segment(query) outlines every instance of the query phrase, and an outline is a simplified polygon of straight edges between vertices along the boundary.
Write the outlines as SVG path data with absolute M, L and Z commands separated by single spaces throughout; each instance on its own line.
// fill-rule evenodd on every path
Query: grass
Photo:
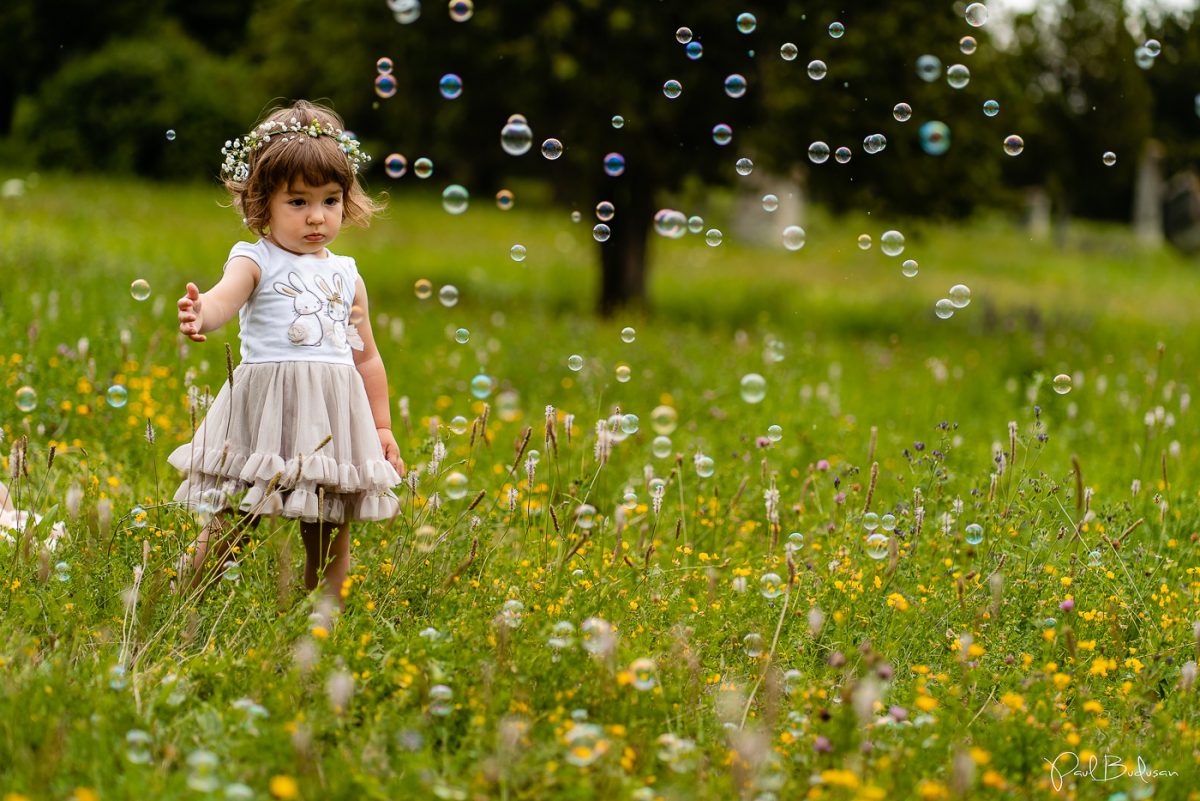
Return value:
M 737 242 L 720 197 L 706 216 L 728 233 L 718 249 L 695 237 L 653 241 L 652 313 L 607 321 L 591 317 L 597 275 L 589 229 L 520 187 L 510 213 L 479 197 L 461 218 L 443 214 L 435 192 L 395 193 L 386 220 L 343 236 L 334 249 L 355 256 L 371 294 L 373 324 L 389 373 L 398 441 L 420 480 L 393 522 L 356 526 L 346 614 L 333 616 L 298 586 L 296 527 L 279 520 L 260 527 L 230 576 L 195 598 L 172 595 L 168 584 L 199 523 L 169 501 L 179 480 L 164 457 L 191 433 L 188 387 L 216 389 L 225 378 L 224 342 L 238 348 L 233 325 L 200 346 L 178 342 L 172 308 L 187 279 L 210 287 L 239 230 L 216 190 L 51 174 L 2 206 L 0 320 L 5 450 L 28 437 L 27 474 L 2 461 L 16 504 L 44 516 L 31 532 L 0 539 L 0 798 L 399 798 L 889 798 L 1129 797 L 1196 798 L 1198 741 L 1194 673 L 1198 650 L 1197 425 L 1188 405 L 1200 327 L 1193 313 L 1194 266 L 1167 251 L 1138 251 L 1123 230 L 1077 225 L 1062 246 L 1033 241 L 1000 219 L 950 226 L 811 216 L 804 250 Z M 1059 793 L 1048 763 L 1063 753 L 1107 755 L 1177 774 L 1096 782 L 1057 762 L 1067 786 Z M 921 274 L 905 280 L 894 259 L 855 247 L 857 235 L 900 227 Z M 641 419 L 602 464 L 595 458 L 596 426 L 618 408 Z M 972 305 L 938 321 L 932 303 L 959 281 L 972 287 Z M 460 288 L 453 309 L 413 297 L 417 278 Z M 868 548 L 869 513 L 896 518 L 886 544 Z M 765 400 L 746 403 L 738 384 L 751 371 L 766 377 Z M 479 420 L 487 409 L 487 438 L 452 432 L 452 417 Z M 658 406 L 676 410 L 667 458 L 654 457 L 652 440 L 672 427 Z M 485 400 L 468 391 L 477 372 L 496 379 Z M 35 409 L 19 411 L 14 394 L 27 385 L 38 394 Z M 558 450 L 544 438 L 546 405 L 554 406 Z M 51 553 L 43 542 L 57 520 L 70 531 Z M 465 497 L 448 497 L 450 472 L 466 476 Z M 431 476 L 434 430 L 449 454 Z M 110 384 L 128 388 L 127 406 L 106 404 Z M 151 282 L 149 301 L 129 297 L 134 278 Z M 1074 377 L 1068 395 L 1050 391 L 1057 373 Z M 712 476 L 698 474 L 697 456 L 713 458 Z M 520 265 L 507 257 L 516 242 L 529 249 Z M 614 379 L 618 362 L 632 368 L 627 384 Z M 651 479 L 666 479 L 657 512 Z M 967 543 L 969 524 L 982 526 L 982 542 Z M 765 507 L 777 489 L 777 526 Z M 541 452 L 528 482 L 528 450 Z

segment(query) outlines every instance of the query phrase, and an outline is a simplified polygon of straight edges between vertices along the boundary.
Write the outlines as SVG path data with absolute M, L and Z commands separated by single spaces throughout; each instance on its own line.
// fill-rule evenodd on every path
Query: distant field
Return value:
M 593 317 L 597 256 L 587 209 L 581 224 L 518 188 L 516 208 L 502 213 L 484 196 L 459 218 L 441 211 L 439 191 L 395 193 L 387 216 L 366 231 L 346 230 L 332 249 L 355 257 L 370 293 L 374 330 L 388 368 L 397 440 L 420 481 L 395 522 L 358 526 L 346 614 L 330 622 L 294 578 L 301 551 L 294 526 L 263 525 L 237 571 L 198 599 L 173 596 L 167 584 L 198 523 L 168 501 L 179 481 L 165 455 L 191 435 L 188 385 L 216 392 L 225 377 L 225 341 L 238 353 L 234 325 L 201 344 L 180 344 L 173 305 L 189 279 L 208 289 L 241 230 L 217 189 L 50 175 L 0 203 L 0 445 L 28 436 L 28 478 L 2 473 L 18 505 L 46 516 L 30 537 L 0 535 L 0 798 L 313 798 L 866 798 L 1143 798 L 1200 798 L 1200 717 L 1194 682 L 1200 638 L 1196 420 L 1189 393 L 1200 359 L 1199 264 L 1166 251 L 1140 251 L 1124 229 L 1072 226 L 1061 248 L 994 218 L 953 225 L 811 215 L 804 249 L 739 244 L 719 199 L 699 213 L 726 233 L 721 247 L 652 237 L 651 313 L 605 320 Z M 1098 782 L 1071 773 L 1068 753 L 1178 774 Z M 940 321 L 932 306 L 956 282 L 971 287 L 971 305 Z M 487 403 L 487 439 L 453 432 L 451 418 L 480 419 Z M 902 257 L 882 255 L 878 236 L 893 227 L 908 237 Z M 597 421 L 618 427 L 607 462 L 596 461 Z M 749 372 L 765 377 L 765 398 L 748 403 L 739 384 Z M 51 554 L 38 544 L 57 520 L 71 533 Z M 470 380 L 480 372 L 495 379 L 487 398 L 472 397 Z M 447 283 L 460 289 L 457 306 L 440 306 L 436 291 Z M 449 454 L 430 476 L 435 430 Z M 449 497 L 451 472 L 466 476 L 465 498 Z M 547 406 L 553 406 L 558 451 L 545 438 Z M 127 406 L 105 402 L 112 384 L 128 389 Z M 146 302 L 129 295 L 139 277 L 153 288 Z M 430 279 L 435 297 L 419 301 L 412 286 Z M 23 387 L 37 393 L 34 409 L 17 408 Z M 918 277 L 902 277 L 899 262 L 918 259 Z M 1056 374 L 1073 379 L 1066 395 L 1051 391 Z M 526 426 L 530 443 L 513 464 Z

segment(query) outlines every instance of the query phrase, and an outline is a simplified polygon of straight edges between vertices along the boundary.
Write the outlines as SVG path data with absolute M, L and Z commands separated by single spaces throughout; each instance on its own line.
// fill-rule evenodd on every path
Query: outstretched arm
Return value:
M 208 292 L 200 293 L 195 284 L 188 282 L 185 295 L 177 301 L 180 332 L 197 342 L 206 341 L 204 333 L 220 328 L 234 316 L 249 298 L 260 278 L 261 272 L 257 264 L 250 257 L 238 256 L 230 260 L 220 281 Z
M 370 322 L 367 292 L 360 276 L 356 284 L 351 321 L 356 327 L 364 346 L 361 351 L 353 350 L 355 365 L 362 378 L 385 459 L 403 476 L 407 471 L 391 428 L 391 419 L 386 370 L 374 340 Z

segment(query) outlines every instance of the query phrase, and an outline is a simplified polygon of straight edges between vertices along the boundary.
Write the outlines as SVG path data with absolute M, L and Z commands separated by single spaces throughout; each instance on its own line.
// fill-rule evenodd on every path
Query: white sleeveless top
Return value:
M 229 258 L 246 255 L 260 267 L 261 277 L 254 291 L 239 312 L 241 362 L 246 363 L 293 361 L 313 361 L 353 365 L 352 347 L 361 351 L 362 342 L 350 321 L 358 275 L 354 259 L 329 253 L 327 258 L 293 254 L 262 238 L 256 243 L 238 242 L 232 247 Z

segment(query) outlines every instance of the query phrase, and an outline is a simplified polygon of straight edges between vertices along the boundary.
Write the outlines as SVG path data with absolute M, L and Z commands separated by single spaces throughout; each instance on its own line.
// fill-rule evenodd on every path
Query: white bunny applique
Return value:
M 288 340 L 294 345 L 303 346 L 321 346 L 324 336 L 324 329 L 318 315 L 324 303 L 316 293 L 308 289 L 303 280 L 297 273 L 291 271 L 288 275 L 288 285 L 277 281 L 273 286 L 276 293 L 292 298 L 296 317 L 289 327 L 287 333 Z
M 355 325 L 348 323 L 351 312 L 350 297 L 340 274 L 334 274 L 334 286 L 332 290 L 323 277 L 317 279 L 318 286 L 326 297 L 326 313 L 330 323 L 329 330 L 334 345 L 339 348 L 344 348 L 348 345 L 361 352 L 366 347 L 358 333 Z

